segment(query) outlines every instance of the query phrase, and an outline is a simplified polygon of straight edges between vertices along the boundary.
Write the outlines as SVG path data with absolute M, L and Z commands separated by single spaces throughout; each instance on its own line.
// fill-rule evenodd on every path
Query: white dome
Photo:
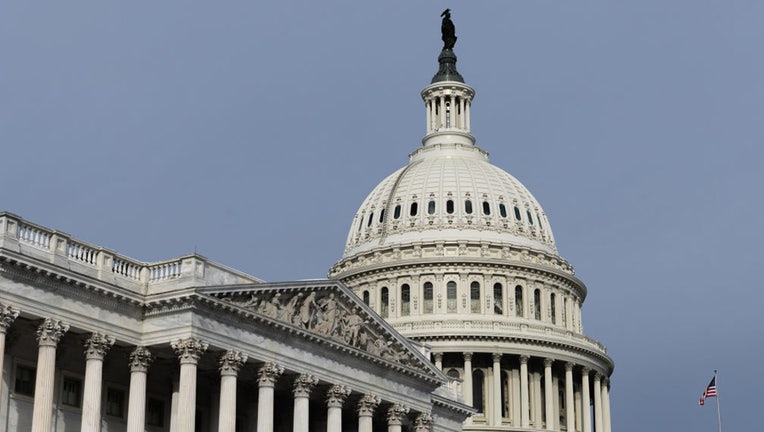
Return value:
M 384 179 L 366 198 L 356 214 L 348 236 L 344 258 L 381 248 L 418 242 L 432 243 L 465 241 L 516 246 L 558 255 L 550 225 L 540 205 L 527 188 L 507 172 L 489 163 L 487 153 L 473 144 L 452 143 L 427 144 L 411 154 L 409 164 Z

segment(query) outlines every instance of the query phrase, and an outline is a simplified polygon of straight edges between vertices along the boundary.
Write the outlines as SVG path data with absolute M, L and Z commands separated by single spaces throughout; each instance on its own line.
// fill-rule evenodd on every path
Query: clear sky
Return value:
M 459 39 L 455 47 L 460 72 L 477 91 L 472 114 L 473 132 L 494 163 L 520 179 L 542 204 L 551 222 L 561 254 L 573 264 L 590 289 L 583 313 L 586 334 L 603 342 L 616 363 L 612 389 L 613 431 L 717 431 L 715 402 L 698 408 L 697 399 L 717 368 L 724 430 L 757 430 L 764 371 L 764 289 L 758 272 L 764 265 L 764 153 L 764 4 L 761 0 L 509 1 L 303 1 L 7 1 L 0 5 L 0 209 L 146 262 L 193 252 L 270 281 L 323 277 L 342 253 L 349 224 L 363 199 L 381 179 L 405 163 L 424 133 L 425 114 L 419 93 L 435 73 L 440 45 L 440 11 L 450 6 Z

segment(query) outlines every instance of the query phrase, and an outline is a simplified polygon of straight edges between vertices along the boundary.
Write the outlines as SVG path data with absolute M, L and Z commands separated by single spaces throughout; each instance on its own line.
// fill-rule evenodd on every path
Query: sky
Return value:
M 716 368 L 724 430 L 755 430 L 764 372 L 764 325 L 761 318 L 764 292 L 758 272 L 764 265 L 764 150 L 764 3 L 759 0 L 506 1 L 279 1 L 7 1 L 0 4 L 0 209 L 142 261 L 158 261 L 193 252 L 269 281 L 321 278 L 341 256 L 352 218 L 364 198 L 385 176 L 404 165 L 424 134 L 425 112 L 419 93 L 436 71 L 440 43 L 440 12 L 449 6 L 457 30 L 458 69 L 476 92 L 472 114 L 472 131 L 493 162 L 521 180 L 541 203 L 550 221 L 560 253 L 573 264 L 590 291 L 583 308 L 584 333 L 604 343 L 616 364 L 611 389 L 613 431 L 717 431 L 715 400 L 699 408 L 697 401 Z

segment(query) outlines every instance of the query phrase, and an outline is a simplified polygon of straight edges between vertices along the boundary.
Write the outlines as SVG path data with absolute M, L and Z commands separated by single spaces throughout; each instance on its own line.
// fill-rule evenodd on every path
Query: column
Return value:
M 267 362 L 258 370 L 258 384 L 259 388 L 258 395 L 257 426 L 257 432 L 273 432 L 274 400 L 274 389 L 275 383 L 283 373 L 284 369 L 283 367 L 272 362 Z
M 544 358 L 544 376 L 545 414 L 546 430 L 553 430 L 554 424 L 554 401 L 556 396 L 553 390 L 552 363 L 553 365 L 554 360 L 550 358 Z
M 131 353 L 129 357 L 131 374 L 130 381 L 128 408 L 127 428 L 127 432 L 145 432 L 145 427 L 146 388 L 147 380 L 147 371 L 154 358 L 148 349 L 142 346 L 137 346 Z
M 582 412 L 583 424 L 582 428 L 583 432 L 591 432 L 591 402 L 589 384 L 589 375 L 590 369 L 585 366 L 582 370 Z
M 443 370 L 442 361 L 443 357 L 443 353 L 437 352 L 438 353 L 433 353 L 434 361 L 435 361 L 435 365 L 437 369 L 442 371 Z
M 529 428 L 529 396 L 528 363 L 530 357 L 526 355 L 520 355 L 520 382 L 521 392 L 520 396 L 521 408 L 521 427 L 525 428 Z
M 603 428 L 604 432 L 611 432 L 610 406 L 609 389 L 609 378 L 604 377 L 602 383 L 602 398 L 603 420 Z
M 115 341 L 113 337 L 100 333 L 95 332 L 85 342 L 86 367 L 81 422 L 81 431 L 86 432 L 99 432 L 101 420 L 101 399 L 103 359 Z
M 510 371 L 511 373 L 511 397 L 512 405 L 511 403 L 512 413 L 512 427 L 520 427 L 521 419 L 521 408 L 520 397 L 521 393 L 520 386 L 520 374 L 518 369 L 514 368 Z
M 5 347 L 5 342 L 7 330 L 19 315 L 20 311 L 17 309 L 10 306 L 0 304 L 0 395 L 3 391 L 2 386 L 3 381 L 2 380 L 3 366 Z
M 358 413 L 359 417 L 358 432 L 373 432 L 372 428 L 373 422 L 373 416 L 376 409 L 381 402 L 381 398 L 375 395 L 369 394 L 365 394 L 358 403 Z
M 573 432 L 575 428 L 574 400 L 573 377 L 572 370 L 574 365 L 570 362 L 565 362 L 565 391 L 566 427 L 569 432 Z
M 342 432 L 342 406 L 351 392 L 347 386 L 336 384 L 329 389 L 327 396 L 327 432 Z
M 502 423 L 502 409 L 501 386 L 501 363 L 502 353 L 495 353 L 492 355 L 493 363 L 493 377 L 492 396 L 493 424 L 499 427 Z
M 445 116 L 445 96 L 441 95 L 439 98 L 440 110 L 440 114 L 439 118 L 440 122 L 439 129 L 444 129 L 446 125 Z
M 69 330 L 69 325 L 47 317 L 39 327 L 36 333 L 39 347 L 36 377 L 34 402 L 32 426 L 31 432 L 50 432 L 52 428 L 52 415 L 54 390 L 55 358 L 57 345 L 61 338 Z
M 431 102 L 432 101 L 429 100 L 425 101 L 426 111 L 426 123 L 427 121 L 426 133 L 429 134 L 431 130 Z
M 193 432 L 195 427 L 196 407 L 197 366 L 201 356 L 208 348 L 207 343 L 195 338 L 182 339 L 171 342 L 171 346 L 179 358 L 180 366 L 180 374 L 177 419 L 177 431 L 182 432 Z
M 459 99 L 460 110 L 459 108 L 459 112 L 460 114 L 459 119 L 459 126 L 461 129 L 465 129 L 465 98 L 463 97 Z
M 601 395 L 601 374 L 597 371 L 594 376 L 593 383 L 594 409 L 595 423 L 595 432 L 603 432 L 602 402 Z
M 387 418 L 388 428 L 388 432 L 401 432 L 402 428 L 403 420 L 409 411 L 409 408 L 397 403 L 389 408 Z
M 473 393 L 472 360 L 472 353 L 464 353 L 464 370 L 463 389 L 463 393 L 464 399 L 466 404 L 471 406 L 473 403 Z
M 178 408 L 180 392 L 180 388 L 179 381 L 177 373 L 174 373 L 171 378 L 171 386 L 172 390 L 171 397 L 171 405 L 170 428 L 170 432 L 179 432 L 178 425 Z
M 247 355 L 237 351 L 229 350 L 219 358 L 219 367 L 221 376 L 220 387 L 218 432 L 235 432 L 236 422 L 236 406 L 237 378 L 238 372 L 243 364 L 247 362 Z
M 466 116 L 466 130 L 469 131 L 471 130 L 470 107 L 470 103 L 467 103 L 466 106 L 466 112 L 465 110 Z
M 309 432 L 309 400 L 310 394 L 319 381 L 317 377 L 307 374 L 300 374 L 295 380 L 293 386 L 294 405 L 293 414 L 293 432 Z
M 433 418 L 431 414 L 427 412 L 418 415 L 415 420 L 414 425 L 414 432 L 432 432 L 433 428 L 434 422 Z
M 541 377 L 541 373 L 531 372 L 529 376 L 533 391 L 532 392 L 533 403 L 531 405 L 531 410 L 534 428 L 541 429 L 541 425 L 543 421 L 542 416 L 542 398 Z

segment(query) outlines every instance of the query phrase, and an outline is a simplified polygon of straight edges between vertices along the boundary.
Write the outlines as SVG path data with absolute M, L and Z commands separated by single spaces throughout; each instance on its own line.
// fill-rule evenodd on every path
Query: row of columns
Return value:
M 459 97 L 455 95 L 447 95 L 429 99 L 425 101 L 427 122 L 427 134 L 439 129 L 450 128 L 462 129 L 468 131 L 470 130 L 470 104 L 465 97 Z
M 56 349 L 61 338 L 69 329 L 69 325 L 47 317 L 37 329 L 38 354 L 33 413 L 32 432 L 48 432 L 52 430 Z M 171 346 L 180 360 L 180 374 L 177 398 L 177 411 L 172 413 L 170 432 L 194 432 L 198 362 L 208 348 L 207 343 L 193 337 L 171 342 Z M 101 423 L 101 399 L 103 360 L 115 341 L 113 337 L 95 331 L 85 342 L 86 365 L 80 430 L 84 432 L 99 432 Z M 148 348 L 139 345 L 129 354 L 130 382 L 128 401 L 127 432 L 141 432 L 145 431 L 147 374 L 154 357 Z M 247 355 L 230 349 L 219 358 L 220 386 L 218 432 L 235 432 L 237 378 L 239 370 L 247 361 Z M 267 361 L 258 371 L 257 432 L 274 432 L 274 385 L 284 371 L 284 367 Z M 310 393 L 319 381 L 317 377 L 307 374 L 299 374 L 293 385 L 294 407 L 293 432 L 309 432 L 309 404 Z M 327 394 L 327 432 L 342 432 L 342 406 L 352 390 L 342 385 L 332 385 Z M 382 400 L 377 395 L 365 394 L 357 405 L 359 432 L 372 432 L 373 415 Z M 2 370 L 7 329 L 20 313 L 17 309 L 0 305 L 0 371 Z M 399 432 L 410 409 L 400 404 L 393 404 L 387 411 L 388 432 Z M 420 413 L 414 422 L 416 432 L 430 432 L 433 422 L 430 413 Z
M 580 407 L 581 423 L 580 428 L 576 430 L 576 398 L 574 392 L 573 363 L 565 362 L 565 407 L 566 431 L 592 432 L 592 421 L 590 408 L 592 401 L 590 394 L 590 368 L 581 367 L 581 398 Z M 595 371 L 592 382 L 594 413 L 594 432 L 611 432 L 609 386 L 607 378 Z M 501 360 L 504 354 L 492 352 L 492 392 L 485 402 L 492 406 L 490 422 L 495 425 L 502 425 Z M 519 355 L 519 372 L 520 428 L 530 428 L 530 390 L 528 364 L 531 356 Z M 556 423 L 555 416 L 554 402 L 557 397 L 554 390 L 552 366 L 556 360 L 551 358 L 544 358 L 544 405 L 546 430 L 553 430 Z M 466 403 L 473 406 L 473 352 L 463 353 L 464 365 L 463 395 Z M 435 364 L 438 369 L 443 369 L 443 353 L 434 353 Z

